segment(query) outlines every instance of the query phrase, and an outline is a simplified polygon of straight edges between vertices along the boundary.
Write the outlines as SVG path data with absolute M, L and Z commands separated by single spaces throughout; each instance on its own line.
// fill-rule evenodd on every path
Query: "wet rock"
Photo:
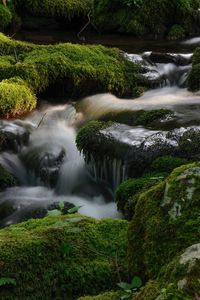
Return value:
M 192 55 L 177 54 L 167 53 L 151 52 L 149 58 L 152 62 L 153 63 L 162 63 L 166 64 L 171 63 L 181 66 L 184 66 L 192 63 Z
M 0 151 L 4 151 L 7 150 L 15 152 L 19 152 L 20 150 L 23 146 L 28 144 L 30 132 L 32 128 L 32 125 L 28 123 L 21 121 L 7 122 L 9 121 L 0 121 Z
M 34 145 L 26 150 L 21 154 L 20 158 L 30 173 L 35 177 L 35 181 L 39 181 L 50 187 L 55 187 L 58 179 L 60 168 L 63 162 L 66 157 L 66 153 L 64 148 L 60 145 L 54 144 L 56 145 L 49 144 L 39 146 L 34 146 Z
M 200 127 L 194 127 L 182 128 L 169 131 L 155 131 L 138 127 L 132 127 L 116 123 L 106 128 L 97 130 L 96 132 L 88 130 L 87 134 L 88 143 L 86 142 L 78 147 L 85 153 L 86 161 L 98 165 L 98 161 L 106 159 L 113 162 L 116 160 L 121 161 L 121 171 L 117 171 L 127 175 L 124 177 L 134 177 L 142 174 L 144 170 L 154 160 L 158 157 L 168 155 L 177 156 L 189 159 L 193 159 L 197 160 L 200 159 Z M 76 140 L 80 140 L 81 131 Z

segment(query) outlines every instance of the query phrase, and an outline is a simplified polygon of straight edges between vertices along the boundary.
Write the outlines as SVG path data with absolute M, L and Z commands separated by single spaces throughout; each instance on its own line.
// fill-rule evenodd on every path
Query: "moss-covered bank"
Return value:
M 88 294 L 97 294 L 116 286 L 119 281 L 117 273 L 120 272 L 121 276 L 126 276 L 127 229 L 128 223 L 122 220 L 112 220 L 110 219 L 99 221 L 77 215 L 73 215 L 70 217 L 65 216 L 53 217 L 49 217 L 42 220 L 31 220 L 25 223 L 0 230 L 0 263 L 1 267 L 0 274 L 0 278 L 11 278 L 15 279 L 16 285 L 5 286 L 0 288 L 0 298 L 12 300 L 19 299 L 72 299 L 76 296 Z
M 197 11 L 200 4 L 200 0 L 186 0 L 182 1 L 178 0 L 136 0 L 138 1 L 130 0 L 115 0 L 111 1 L 107 0 L 94 0 L 94 13 L 96 22 L 100 29 L 104 31 L 117 31 L 121 33 L 131 33 L 139 36 L 148 35 L 152 35 L 155 37 L 160 37 L 166 34 L 171 39 L 184 37 L 185 34 L 195 34 L 199 31 L 197 17 Z
M 21 9 L 24 13 L 30 13 L 31 15 L 40 16 L 41 16 L 64 17 L 68 19 L 70 19 L 74 17 L 75 16 L 85 15 L 92 9 L 93 5 L 93 0 L 84 0 L 86 1 L 78 0 L 58 0 L 54 1 L 48 0 L 43 0 L 42 2 L 39 0 L 15 0 L 15 3 L 16 7 L 19 11 L 19 13 Z

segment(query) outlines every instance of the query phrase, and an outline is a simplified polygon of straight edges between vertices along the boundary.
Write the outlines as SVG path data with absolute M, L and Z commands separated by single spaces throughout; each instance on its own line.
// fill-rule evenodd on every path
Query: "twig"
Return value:
M 44 117 L 45 117 L 47 113 L 44 113 L 39 123 L 38 124 L 37 128 L 39 128 L 44 119 Z

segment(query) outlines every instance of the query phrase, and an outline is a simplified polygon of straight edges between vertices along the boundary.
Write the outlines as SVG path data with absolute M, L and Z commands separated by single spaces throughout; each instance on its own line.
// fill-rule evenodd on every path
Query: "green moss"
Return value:
M 75 16 L 84 15 L 86 15 L 92 8 L 93 0 L 87 0 L 83 1 L 79 0 L 59 0 L 55 1 L 47 0 L 43 0 L 42 2 L 38 0 L 16 0 L 17 7 L 32 14 L 32 15 L 41 16 L 42 16 L 65 17 L 69 19 L 70 19 Z
M 173 33 L 173 37 L 178 35 L 180 38 L 180 33 L 183 34 L 183 30 L 187 33 L 193 32 L 194 27 L 198 29 L 198 26 L 194 16 L 199 7 L 200 1 L 198 0 L 193 1 L 193 0 L 174 1 L 168 0 L 153 0 L 150 2 L 147 0 L 114 0 L 111 2 L 108 0 L 94 0 L 94 11 L 96 24 L 102 30 L 112 31 L 114 30 L 119 32 L 132 33 L 139 36 L 150 34 L 156 36 L 161 36 L 166 35 L 170 32 L 170 37 Z M 180 25 L 174 25 L 179 23 Z M 182 30 L 180 28 L 181 25 Z
M 98 133 L 99 131 L 108 127 L 113 123 L 108 122 L 92 121 L 91 121 L 80 129 L 77 135 L 76 139 L 76 143 L 77 147 L 81 153 L 83 150 L 83 152 L 87 151 L 87 149 L 92 147 L 92 148 L 96 149 L 96 145 L 93 143 L 91 143 L 91 137 L 94 137 L 99 134 Z
M 12 15 L 8 7 L 6 7 L 2 4 L 0 4 L 0 28 L 3 29 L 5 28 L 11 23 L 12 19 Z
M 102 122 L 103 121 L 114 121 L 118 123 L 126 124 L 132 126 L 136 126 L 140 125 L 148 127 L 151 127 L 158 126 L 158 123 L 160 123 L 160 120 L 168 116 L 172 116 L 173 114 L 174 113 L 170 110 L 166 109 L 160 109 L 158 110 L 143 111 L 143 110 L 138 111 L 124 110 L 126 111 L 115 112 L 109 113 L 101 117 Z
M 5 168 L 2 168 L 4 167 L 0 165 L 0 191 L 1 191 L 6 188 L 11 187 L 16 185 L 16 181 L 14 177 L 5 170 Z M 1 142 L 1 137 L 0 140 Z
M 0 116 L 2 117 L 9 116 L 13 116 L 26 112 L 31 111 L 36 105 L 36 99 L 31 90 L 30 90 L 25 82 L 19 78 L 10 78 L 12 79 L 0 81 Z
M 114 292 L 114 291 L 112 292 L 108 292 L 101 294 L 97 296 L 87 296 L 79 298 L 78 300 L 119 300 L 120 298 L 120 294 L 122 293 L 118 292 Z
M 129 256 L 130 268 L 133 273 L 144 275 L 148 277 L 154 278 L 159 274 L 161 267 L 168 263 L 181 251 L 188 246 L 199 241 L 200 236 L 199 231 L 200 221 L 199 217 L 200 212 L 199 205 L 199 197 L 200 187 L 199 183 L 200 169 L 196 163 L 188 165 L 182 166 L 174 170 L 165 183 L 161 182 L 160 184 L 141 194 L 135 208 L 135 213 L 129 229 Z
M 1 277 L 12 278 L 16 280 L 17 285 L 9 288 L 0 287 L 0 298 L 12 300 L 17 299 L 70 299 L 87 294 L 97 294 L 116 286 L 118 279 L 117 272 L 126 277 L 126 257 L 127 239 L 126 235 L 128 222 L 121 220 L 112 220 L 110 219 L 99 221 L 88 218 L 73 215 L 71 216 L 48 217 L 41 220 L 31 220 L 27 222 L 1 230 L 0 233 L 0 251 Z M 116 254 L 118 258 L 118 266 L 115 265 Z
M 173 171 L 176 168 L 180 166 L 188 163 L 188 161 L 186 159 L 177 157 L 167 156 L 161 156 L 163 157 L 159 157 L 153 161 L 150 167 L 150 171 L 151 170 L 155 172 L 164 172 L 169 173 Z
M 123 182 L 120 185 L 117 189 L 115 195 L 118 208 L 125 216 L 126 218 L 131 219 L 134 214 L 136 205 L 140 194 L 141 193 L 145 190 L 146 190 L 153 186 L 161 180 L 167 176 L 167 174 L 165 173 L 158 173 L 159 171 L 156 173 L 150 173 L 138 178 L 133 178 Z
M 200 88 L 200 48 L 197 48 L 194 53 L 192 61 L 192 68 L 190 72 L 189 73 L 187 81 L 188 87 L 189 90 L 194 91 L 194 92 L 199 90 Z
M 168 34 L 168 39 L 172 40 L 176 40 L 183 39 L 185 36 L 185 30 L 182 26 L 178 25 L 173 25 L 170 30 Z
M 137 85 L 136 75 L 139 71 L 139 67 L 125 59 L 118 49 L 109 49 L 102 46 L 90 46 L 67 44 L 63 44 L 43 46 L 29 44 L 11 40 L 0 33 L 0 52 L 3 57 L 0 62 L 0 78 L 3 79 L 18 76 L 27 81 L 30 87 L 37 93 L 41 92 L 52 86 L 59 90 L 64 90 L 65 95 L 75 98 L 85 96 L 93 93 L 104 92 L 111 92 L 120 95 L 130 94 L 132 89 Z

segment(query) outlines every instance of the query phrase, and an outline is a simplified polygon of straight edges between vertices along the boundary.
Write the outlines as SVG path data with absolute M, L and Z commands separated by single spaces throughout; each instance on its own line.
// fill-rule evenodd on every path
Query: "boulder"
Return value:
M 200 167 L 199 163 L 192 163 L 194 164 L 184 165 L 174 170 L 166 181 L 161 182 L 148 190 L 142 193 L 139 197 L 129 229 L 129 246 L 128 250 L 130 271 L 134 274 L 137 274 L 145 279 L 150 278 L 156 278 L 160 272 L 162 267 L 165 271 L 165 266 L 171 262 L 175 256 L 191 245 L 199 242 L 200 236 L 199 230 L 200 222 L 199 213 L 200 215 L 199 202 L 200 178 Z
M 116 160 L 122 162 L 117 167 L 121 168 L 119 171 L 120 172 L 126 175 L 121 177 L 121 181 L 129 177 L 133 177 L 141 175 L 148 166 L 158 157 L 169 155 L 198 160 L 200 157 L 200 127 L 192 127 L 176 129 L 169 131 L 155 131 L 139 127 L 131 127 L 123 124 L 98 122 L 95 121 L 88 124 L 79 131 L 77 138 L 77 146 L 85 155 L 86 162 L 90 164 L 96 165 L 96 169 L 100 167 L 98 161 L 105 160 L 105 165 L 108 165 Z M 108 177 L 116 176 L 114 174 L 107 176 Z M 116 172 L 114 168 L 112 172 Z

